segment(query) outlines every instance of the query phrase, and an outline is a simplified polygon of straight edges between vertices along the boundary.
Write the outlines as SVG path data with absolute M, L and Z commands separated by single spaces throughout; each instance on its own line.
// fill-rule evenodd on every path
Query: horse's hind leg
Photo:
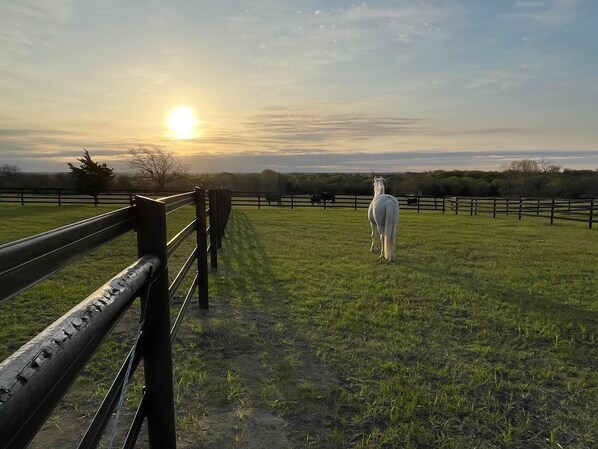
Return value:
M 374 248 L 375 234 L 374 226 L 375 225 L 371 224 L 371 244 L 370 251 L 373 252 L 374 252 Z
M 381 233 L 380 234 L 381 250 L 379 258 L 384 258 L 384 235 L 385 234 Z

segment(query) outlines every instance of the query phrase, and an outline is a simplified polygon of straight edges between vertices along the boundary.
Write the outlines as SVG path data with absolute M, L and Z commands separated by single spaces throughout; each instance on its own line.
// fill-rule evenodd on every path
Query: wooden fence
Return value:
M 176 448 L 174 413 L 171 346 L 192 297 L 197 289 L 200 309 L 208 310 L 208 255 L 213 269 L 217 269 L 217 256 L 231 208 L 231 197 L 229 191 L 195 189 L 195 191 L 157 199 L 138 196 L 134 197 L 134 205 L 54 230 L 6 244 L 0 246 L 0 303 L 9 300 L 84 255 L 115 238 L 133 230 L 137 233 L 138 259 L 39 334 L 0 364 L 0 448 L 25 448 L 49 416 L 54 408 L 136 297 L 141 297 L 141 324 L 138 337 L 81 441 L 78 448 L 97 447 L 129 377 L 143 358 L 145 389 L 123 447 L 133 448 L 143 422 L 147 421 L 150 448 Z M 166 235 L 166 215 L 186 205 L 195 205 L 195 219 L 168 242 Z M 168 260 L 192 234 L 197 240 L 195 248 L 169 286 Z M 170 303 L 192 266 L 197 266 L 196 276 L 171 327 L 170 321 Z
M 587 223 L 590 230 L 596 219 L 598 204 L 597 198 L 566 199 L 550 198 L 513 198 L 491 197 L 456 197 L 396 196 L 399 201 L 401 210 L 413 210 L 418 212 L 429 211 L 435 211 L 443 214 L 447 213 L 477 215 L 482 214 L 491 214 L 495 218 L 499 215 L 508 215 L 517 216 L 520 221 L 524 217 L 537 217 L 549 219 L 551 226 L 557 220 L 566 220 Z M 373 197 L 369 196 L 347 194 L 336 194 L 333 200 L 324 201 L 322 197 L 308 194 L 295 195 L 291 194 L 234 192 L 232 198 L 232 205 L 237 206 L 264 208 L 265 207 L 276 207 L 297 208 L 306 207 L 339 208 L 367 209 Z
M 397 195 L 402 210 L 413 210 L 418 212 L 433 211 L 447 213 L 476 215 L 480 214 L 511 215 L 520 218 L 530 216 L 550 219 L 552 225 L 557 219 L 587 223 L 590 230 L 596 218 L 597 198 L 570 199 L 552 198 L 514 198 L 492 197 L 436 197 L 408 195 Z M 243 207 L 276 207 L 297 208 L 306 207 L 367 209 L 373 196 L 352 194 L 337 194 L 326 192 L 314 194 L 283 194 L 279 192 L 233 192 L 231 205 Z M 63 189 L 0 188 L 0 202 L 15 203 L 24 205 L 45 203 L 61 205 L 76 204 L 124 204 L 132 204 L 136 194 L 152 197 L 164 196 L 164 192 L 106 192 L 93 196 L 80 194 L 73 190 Z

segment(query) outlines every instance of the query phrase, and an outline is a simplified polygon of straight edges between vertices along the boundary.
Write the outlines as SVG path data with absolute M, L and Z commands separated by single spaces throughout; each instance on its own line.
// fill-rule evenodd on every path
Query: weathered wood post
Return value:
M 594 199 L 593 197 L 590 201 L 589 220 L 589 229 L 592 229 L 593 219 L 594 203 Z
M 551 203 L 550 224 L 553 225 L 554 221 L 555 204 L 555 200 L 556 199 L 552 198 Z
M 196 211 L 196 235 L 198 252 L 197 255 L 198 285 L 199 309 L 205 311 L 209 310 L 208 279 L 207 239 L 207 227 L 206 204 L 206 194 L 205 190 L 195 186 L 194 195 Z
M 147 296 L 142 302 L 142 308 L 145 312 L 143 318 L 143 324 L 144 370 L 146 386 L 147 409 L 147 420 L 149 447 L 153 449 L 176 448 L 176 441 L 173 387 L 172 356 L 170 334 L 170 319 L 168 283 L 166 216 L 165 203 L 141 196 L 136 196 L 136 226 L 139 257 L 150 254 L 157 256 L 160 260 L 160 270 L 153 275 Z
M 493 218 L 496 218 L 496 209 L 497 199 L 495 196 L 493 199 Z

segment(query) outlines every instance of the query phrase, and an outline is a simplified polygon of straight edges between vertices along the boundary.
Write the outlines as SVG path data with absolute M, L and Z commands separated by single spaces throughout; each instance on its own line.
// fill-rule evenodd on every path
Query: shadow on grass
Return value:
M 317 356 L 307 340 L 299 332 L 285 306 L 292 299 L 284 284 L 273 272 L 262 242 L 252 224 L 241 211 L 236 211 L 231 220 L 219 259 L 219 271 L 210 275 L 210 313 L 200 318 L 201 330 L 197 335 L 197 346 L 206 364 L 205 400 L 207 404 L 207 423 L 202 423 L 206 447 L 232 446 L 247 447 L 338 447 L 338 441 L 341 436 L 338 407 L 340 387 L 334 376 Z

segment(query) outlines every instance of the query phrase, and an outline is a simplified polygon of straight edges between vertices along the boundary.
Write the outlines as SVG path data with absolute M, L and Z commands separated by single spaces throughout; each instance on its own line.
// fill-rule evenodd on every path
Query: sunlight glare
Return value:
M 167 122 L 171 137 L 178 139 L 190 139 L 197 136 L 196 126 L 199 122 L 195 117 L 193 108 L 188 106 L 181 106 L 183 105 L 175 107 L 168 115 Z

